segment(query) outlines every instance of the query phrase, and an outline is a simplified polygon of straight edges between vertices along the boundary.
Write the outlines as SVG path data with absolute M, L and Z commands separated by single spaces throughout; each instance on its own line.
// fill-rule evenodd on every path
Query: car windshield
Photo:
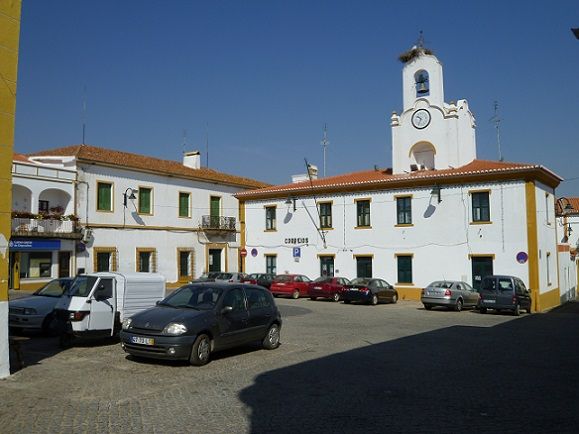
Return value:
M 73 282 L 69 291 L 70 296 L 77 296 L 84 297 L 88 296 L 96 281 L 98 277 L 90 276 L 78 276 Z
M 319 277 L 313 281 L 316 283 L 322 283 L 331 282 L 332 278 L 330 277 L 325 277 L 321 276 L 323 277 Z
M 65 291 L 69 289 L 71 285 L 72 280 L 66 280 L 56 279 L 49 282 L 44 286 L 35 292 L 34 295 L 53 297 L 61 297 Z
M 372 279 L 366 278 L 356 278 L 351 281 L 351 285 L 366 285 L 370 284 L 371 280 Z
M 495 291 L 496 289 L 496 282 L 494 278 L 486 278 L 482 280 L 481 288 L 482 290 L 491 291 Z
M 429 286 L 435 288 L 441 288 L 448 289 L 452 287 L 453 283 L 454 282 L 444 281 L 438 281 L 430 284 Z
M 217 303 L 222 292 L 221 288 L 217 288 L 210 286 L 183 286 L 158 303 L 163 306 L 168 306 L 176 308 L 189 308 L 203 310 L 210 310 L 214 308 Z
M 233 278 L 233 274 L 231 273 L 222 273 L 217 276 L 214 278 L 221 280 L 229 280 Z
M 275 281 L 278 282 L 287 282 L 292 281 L 294 277 L 289 275 L 283 275 L 275 278 Z
M 260 275 L 255 273 L 253 274 L 251 274 L 246 277 L 249 279 L 256 280 L 260 278 Z

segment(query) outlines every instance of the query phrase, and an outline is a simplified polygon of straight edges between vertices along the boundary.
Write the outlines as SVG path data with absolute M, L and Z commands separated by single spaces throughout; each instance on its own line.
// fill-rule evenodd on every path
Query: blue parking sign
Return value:
M 298 258 L 301 257 L 301 248 L 299 247 L 294 247 L 293 250 L 293 256 L 294 258 Z

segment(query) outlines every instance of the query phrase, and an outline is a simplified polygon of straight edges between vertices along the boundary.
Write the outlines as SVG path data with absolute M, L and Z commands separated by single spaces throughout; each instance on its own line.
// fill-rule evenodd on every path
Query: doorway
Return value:
M 58 254 L 58 265 L 59 263 L 58 272 L 58 277 L 70 277 L 70 263 L 71 253 L 66 251 L 60 251 Z
M 479 256 L 475 257 L 471 257 L 472 265 L 472 285 L 474 289 L 478 291 L 480 287 L 483 277 L 493 274 L 493 256 Z
M 221 266 L 221 257 L 222 249 L 209 249 L 208 260 L 209 258 L 209 264 L 208 271 L 211 272 L 220 272 L 222 271 Z
M 325 277 L 333 277 L 334 275 L 334 257 L 332 256 L 320 256 L 320 276 Z

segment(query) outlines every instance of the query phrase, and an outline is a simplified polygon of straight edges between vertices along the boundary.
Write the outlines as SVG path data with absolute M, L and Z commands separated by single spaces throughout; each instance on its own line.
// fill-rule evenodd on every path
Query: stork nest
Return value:
M 412 48 L 403 53 L 399 55 L 398 59 L 403 63 L 407 63 L 413 60 L 423 54 L 429 55 L 433 55 L 433 51 L 429 49 L 425 48 L 412 47 Z

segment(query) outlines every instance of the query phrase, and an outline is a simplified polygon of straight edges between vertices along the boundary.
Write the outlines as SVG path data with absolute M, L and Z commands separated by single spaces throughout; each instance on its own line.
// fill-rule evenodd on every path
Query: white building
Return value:
M 11 237 L 9 245 L 9 288 L 14 289 L 36 287 L 41 283 L 57 277 L 68 277 L 74 274 L 74 266 L 76 258 L 76 245 L 81 237 L 80 229 L 76 222 L 75 191 L 76 171 L 63 166 L 58 168 L 34 162 L 23 155 L 17 154 L 13 157 L 12 172 L 12 218 Z
M 74 171 L 76 178 L 74 182 L 77 207 L 76 211 L 82 231 L 82 240 L 76 246 L 76 256 L 72 274 L 97 271 L 158 272 L 164 275 L 169 283 L 185 282 L 207 271 L 237 271 L 239 262 L 239 247 L 238 200 L 232 195 L 246 189 L 263 187 L 267 184 L 201 167 L 199 152 L 185 153 L 183 163 L 85 145 L 77 145 L 38 152 L 29 158 L 37 164 Z
M 448 104 L 444 102 L 442 66 L 437 58 L 416 47 L 403 68 L 403 110 L 391 116 L 393 168 L 371 170 L 293 183 L 238 193 L 242 225 L 241 241 L 247 255 L 243 263 L 243 272 L 303 273 L 313 278 L 321 275 L 334 274 L 350 278 L 361 276 L 381 277 L 395 285 L 402 299 L 419 299 L 422 288 L 433 280 L 454 279 L 470 282 L 476 287 L 484 274 L 514 274 L 523 279 L 532 292 L 534 309 L 538 311 L 560 304 L 557 262 L 557 248 L 554 192 L 562 179 L 541 165 L 477 160 L 476 156 L 475 121 L 465 100 Z
M 579 247 L 579 197 L 562 197 L 557 200 L 556 209 L 557 219 L 558 243 L 559 282 L 562 301 L 573 300 L 577 298 L 577 285 L 579 281 L 579 258 L 577 254 Z

